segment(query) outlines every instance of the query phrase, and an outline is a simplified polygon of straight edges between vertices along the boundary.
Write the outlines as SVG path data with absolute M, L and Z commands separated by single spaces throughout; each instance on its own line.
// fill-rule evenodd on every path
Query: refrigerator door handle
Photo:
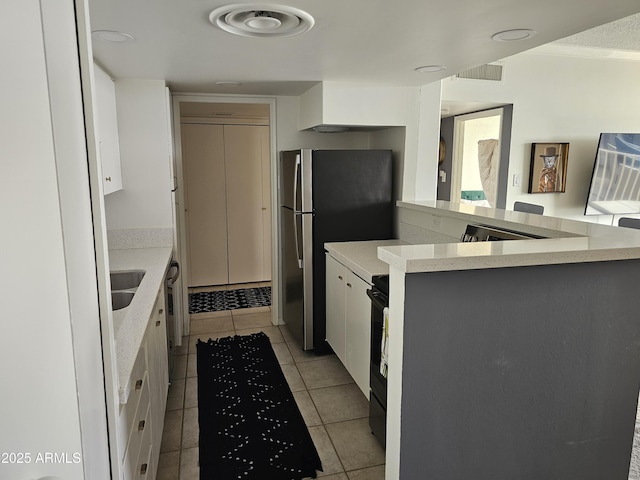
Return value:
M 298 220 L 302 221 L 299 213 L 294 213 L 294 238 L 295 242 L 296 254 L 299 269 L 303 269 L 303 260 L 300 247 L 298 229 L 299 231 L 298 224 Z
M 296 158 L 293 179 L 293 208 L 294 212 L 302 211 L 298 207 L 297 203 L 298 195 L 299 174 L 300 170 L 301 160 L 300 154 L 296 154 Z M 297 235 L 296 237 L 296 243 L 297 241 Z

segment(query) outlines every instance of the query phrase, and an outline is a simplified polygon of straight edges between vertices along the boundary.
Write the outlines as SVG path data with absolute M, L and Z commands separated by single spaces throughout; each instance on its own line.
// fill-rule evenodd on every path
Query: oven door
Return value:
M 387 379 L 381 372 L 381 359 L 384 318 L 384 309 L 388 307 L 388 298 L 386 294 L 374 287 L 366 292 L 371 299 L 371 338 L 370 361 L 370 388 L 384 408 L 386 408 L 386 399 Z
M 386 445 L 386 411 L 387 389 L 387 378 L 380 372 L 384 318 L 384 311 L 388 304 L 388 296 L 383 292 L 374 286 L 366 292 L 371 299 L 371 343 L 370 366 L 370 393 L 369 416 L 369 425 L 372 433 L 384 449 Z

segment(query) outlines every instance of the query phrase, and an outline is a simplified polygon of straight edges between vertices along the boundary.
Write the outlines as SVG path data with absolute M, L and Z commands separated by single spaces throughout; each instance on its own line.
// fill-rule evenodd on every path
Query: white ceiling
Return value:
M 195 92 L 276 95 L 298 95 L 320 81 L 354 82 L 367 84 L 420 85 L 444 78 L 471 67 L 497 60 L 586 30 L 640 12 L 639 0 L 483 0 L 401 0 L 393 2 L 385 0 L 291 0 L 285 4 L 309 12 L 315 19 L 315 25 L 308 33 L 280 39 L 236 37 L 211 25 L 207 16 L 213 10 L 228 3 L 219 0 L 90 0 L 91 30 L 116 30 L 133 35 L 137 40 L 131 44 L 115 45 L 93 40 L 95 59 L 116 78 L 165 79 L 174 92 Z M 616 27 L 605 27 L 561 41 L 568 44 L 640 50 L 638 15 L 615 23 Z M 534 38 L 520 42 L 497 42 L 490 39 L 494 33 L 514 28 L 529 28 L 539 32 Z M 417 66 L 439 64 L 448 67 L 444 72 L 427 74 L 413 71 Z M 237 81 L 243 84 L 235 88 L 215 86 L 217 81 Z M 629 40 L 629 27 L 634 35 Z

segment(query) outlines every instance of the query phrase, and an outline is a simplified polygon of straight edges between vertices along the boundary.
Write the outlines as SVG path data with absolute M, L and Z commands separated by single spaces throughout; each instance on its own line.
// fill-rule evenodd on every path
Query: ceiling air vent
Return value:
M 498 81 L 502 81 L 503 69 L 503 64 L 486 64 L 463 71 L 455 75 L 456 78 L 479 80 Z
M 315 23 L 312 16 L 301 10 L 289 6 L 272 4 L 234 4 L 217 8 L 210 13 L 209 19 L 212 24 L 230 33 L 241 36 L 262 38 L 275 37 L 287 37 L 303 33 L 311 29 Z

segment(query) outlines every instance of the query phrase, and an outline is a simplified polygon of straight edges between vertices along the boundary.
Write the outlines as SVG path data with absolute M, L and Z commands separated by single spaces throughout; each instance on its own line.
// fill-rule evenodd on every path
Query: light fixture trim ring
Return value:
M 510 29 L 504 31 L 498 32 L 492 35 L 491 37 L 494 41 L 505 42 L 522 41 L 533 37 L 538 33 L 534 30 L 530 29 Z

